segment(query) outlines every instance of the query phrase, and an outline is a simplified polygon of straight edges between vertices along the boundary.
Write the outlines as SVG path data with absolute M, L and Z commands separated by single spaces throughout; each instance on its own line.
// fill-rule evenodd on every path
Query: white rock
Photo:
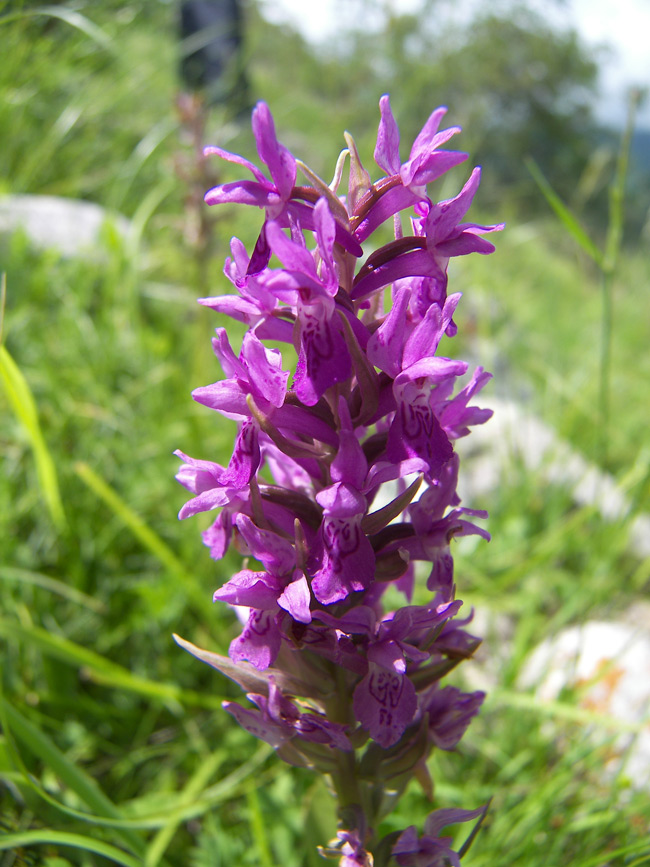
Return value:
M 483 497 L 499 487 L 510 468 L 519 463 L 530 471 L 538 472 L 543 481 L 568 487 L 571 491 L 574 501 L 580 505 L 595 505 L 606 520 L 620 520 L 629 513 L 631 506 L 611 475 L 602 472 L 566 443 L 558 439 L 552 428 L 514 402 L 505 400 L 491 399 L 483 402 L 494 409 L 494 415 L 486 424 L 473 427 L 470 436 L 457 441 L 456 447 L 461 457 L 461 470 L 459 476 L 459 493 L 465 505 L 473 506 L 477 497 Z M 635 517 L 631 522 L 629 540 L 630 550 L 641 557 L 650 556 L 650 515 L 644 514 Z
M 122 215 L 110 213 L 96 203 L 60 197 L 31 195 L 10 195 L 0 197 L 0 233 L 10 233 L 22 227 L 33 246 L 43 249 L 56 248 L 65 256 L 77 256 L 90 252 L 100 244 L 100 230 L 108 217 L 112 220 L 120 236 L 127 238 L 131 222 Z
M 520 688 L 534 688 L 536 696 L 543 701 L 555 701 L 566 688 L 577 691 L 579 707 L 620 721 L 622 731 L 611 744 L 611 756 L 604 769 L 611 775 L 622 769 L 636 788 L 650 787 L 650 629 L 625 622 L 609 622 L 591 621 L 579 626 L 572 626 L 540 644 L 525 663 L 519 681 Z M 640 726 L 637 732 L 623 731 L 629 724 Z M 589 735 L 596 739 L 600 727 L 596 725 Z M 638 620 L 631 614 L 626 620 Z M 607 729 L 600 729 L 600 734 L 607 733 Z

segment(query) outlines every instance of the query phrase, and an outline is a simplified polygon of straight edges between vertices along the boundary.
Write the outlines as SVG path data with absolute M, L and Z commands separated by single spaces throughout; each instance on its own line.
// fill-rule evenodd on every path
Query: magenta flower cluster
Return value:
M 467 158 L 464 153 L 441 148 L 459 129 L 438 130 L 446 109 L 434 110 L 416 139 L 405 163 L 400 160 L 398 127 L 384 95 L 374 157 L 384 176 L 372 182 L 350 136 L 329 186 L 278 142 L 269 107 L 259 102 L 253 113 L 253 132 L 266 173 L 242 157 L 211 146 L 205 152 L 246 168 L 253 177 L 217 186 L 205 195 L 208 205 L 239 203 L 261 208 L 265 219 L 250 257 L 242 241 L 233 238 L 224 273 L 236 291 L 199 302 L 248 326 L 237 354 L 224 328 L 218 328 L 212 346 L 226 378 L 193 391 L 194 399 L 239 425 L 233 452 L 227 466 L 177 453 L 183 462 L 177 478 L 194 495 L 181 510 L 181 518 L 218 508 L 216 520 L 202 536 L 214 559 L 221 559 L 231 544 L 252 561 L 215 592 L 214 599 L 234 605 L 244 625 L 227 658 L 178 642 L 244 686 L 254 708 L 227 701 L 224 706 L 247 730 L 274 746 L 283 760 L 327 773 L 338 798 L 343 829 L 330 853 L 346 867 L 393 862 L 424 867 L 459 862 L 440 831 L 443 825 L 475 817 L 480 811 L 434 811 L 421 838 L 413 827 L 380 842 L 377 826 L 413 775 L 431 792 L 426 760 L 433 747 L 454 750 L 485 696 L 441 685 L 442 678 L 481 643 L 465 629 L 471 618 L 459 619 L 450 546 L 454 537 L 488 533 L 472 521 L 487 514 L 462 507 L 457 494 L 458 460 L 452 443 L 492 415 L 471 402 L 490 377 L 480 367 L 459 383 L 469 365 L 437 353 L 442 341 L 457 333 L 453 317 L 461 294 L 448 294 L 448 263 L 452 257 L 495 249 L 483 236 L 503 227 L 462 222 L 480 183 L 478 167 L 457 196 L 438 203 L 429 198 L 427 186 Z M 426 584 L 412 605 L 417 561 L 427 564 Z M 407 604 L 387 612 L 383 602 L 388 590 L 399 590 Z M 347 195 L 338 192 L 347 157 L 350 165 Z

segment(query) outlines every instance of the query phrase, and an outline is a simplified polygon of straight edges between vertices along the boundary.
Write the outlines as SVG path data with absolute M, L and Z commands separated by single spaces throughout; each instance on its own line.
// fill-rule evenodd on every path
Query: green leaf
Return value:
M 76 793 L 81 800 L 100 815 L 115 819 L 122 819 L 122 813 L 105 794 L 93 779 L 63 754 L 47 735 L 43 732 L 4 698 L 0 697 L 0 716 L 6 734 L 17 738 L 38 758 L 59 777 L 62 782 Z M 120 833 L 135 853 L 143 853 L 145 846 L 144 840 L 134 831 L 126 829 Z M 14 744 L 12 752 L 20 769 L 29 783 L 33 785 L 31 777 L 28 773 Z M 54 801 L 48 793 L 47 801 Z M 40 794 L 40 787 L 36 787 Z
M 86 594 L 59 580 L 44 574 L 25 569 L 7 566 L 0 566 L 0 579 L 7 581 L 14 581 L 39 587 L 85 607 L 97 613 L 103 613 L 107 610 L 104 602 Z
M 603 268 L 604 258 L 602 253 L 590 238 L 580 224 L 577 218 L 555 192 L 534 160 L 528 159 L 524 162 L 529 171 L 548 203 L 571 236 L 586 254 L 590 256 L 599 268 Z
M 144 863 L 145 867 L 157 867 L 160 861 L 183 819 L 183 807 L 195 803 L 204 791 L 206 785 L 226 757 L 223 752 L 216 752 L 201 761 L 197 769 L 188 782 L 183 791 L 179 796 L 179 801 L 183 802 L 182 807 L 173 812 L 151 842 L 145 854 Z
M 43 845 L 52 844 L 81 849 L 103 856 L 115 863 L 129 867 L 142 867 L 141 861 L 128 855 L 124 851 L 113 846 L 79 834 L 46 829 L 6 834 L 0 838 L 0 850 L 12 850 L 33 845 Z
M 258 855 L 259 855 L 260 867 L 274 867 L 274 861 L 272 857 L 269 845 L 268 834 L 265 827 L 265 823 L 258 797 L 256 789 L 250 786 L 247 791 L 247 801 L 249 813 L 249 823 L 252 839 L 254 840 Z
M 25 378 L 5 347 L 0 344 L 0 375 L 10 404 L 16 417 L 25 430 L 35 459 L 38 478 L 49 513 L 55 525 L 61 530 L 66 524 L 65 514 L 60 496 L 56 468 L 43 436 L 39 422 L 36 405 L 33 395 Z
M 0 635 L 21 640 L 38 647 L 48 654 L 78 668 L 84 668 L 86 674 L 99 683 L 139 694 L 148 698 L 166 702 L 211 708 L 220 708 L 223 698 L 213 694 L 207 695 L 182 689 L 173 684 L 165 684 L 135 675 L 125 668 L 107 659 L 101 655 L 68 639 L 51 633 L 37 626 L 26 627 L 6 619 L 0 621 Z
M 186 567 L 159 535 L 137 514 L 124 501 L 113 488 L 109 485 L 85 462 L 77 462 L 74 467 L 75 471 L 84 482 L 112 511 L 116 516 L 133 534 L 148 551 L 175 577 L 188 589 L 189 594 L 201 613 L 206 612 L 206 606 L 210 604 L 209 597 L 199 585 L 195 574 Z
M 594 711 L 587 710 L 565 702 L 557 701 L 543 701 L 530 694 L 498 689 L 494 689 L 489 694 L 485 704 L 496 703 L 519 709 L 528 710 L 539 715 L 549 716 L 598 727 L 618 732 L 624 732 L 641 733 L 644 728 L 644 722 L 633 723 Z
M 6 748 L 21 773 L 3 772 L 2 776 L 18 784 L 24 782 L 49 804 L 69 816 L 96 826 L 121 830 L 124 837 L 131 842 L 133 851 L 143 854 L 145 842 L 133 831 L 161 829 L 200 817 L 219 803 L 230 799 L 245 786 L 273 750 L 266 744 L 262 744 L 254 755 L 231 773 L 209 788 L 200 789 L 223 759 L 223 753 L 216 753 L 204 762 L 184 791 L 173 797 L 169 805 L 153 812 L 139 814 L 137 804 L 147 801 L 147 797 L 129 802 L 128 809 L 132 818 L 126 818 L 123 813 L 83 771 L 67 759 L 41 730 L 32 723 L 7 701 L 0 699 L 0 721 L 6 734 Z M 58 801 L 40 785 L 39 781 L 28 773 L 14 742 L 14 735 L 39 758 L 96 813 L 88 813 L 66 806 Z M 164 849 L 157 853 L 159 863 Z
M 115 54 L 111 38 L 88 18 L 77 11 L 63 6 L 44 6 L 31 9 L 17 11 L 0 17 L 0 25 L 28 17 L 43 16 L 58 18 L 83 33 L 94 41 L 103 49 Z

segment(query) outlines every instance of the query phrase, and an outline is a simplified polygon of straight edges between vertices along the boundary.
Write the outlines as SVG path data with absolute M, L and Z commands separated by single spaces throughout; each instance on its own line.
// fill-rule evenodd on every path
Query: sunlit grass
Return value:
M 0 71 L 3 190 L 72 195 L 117 207 L 138 222 L 135 238 L 126 243 L 108 231 L 98 261 L 75 261 L 32 249 L 22 235 L 0 239 L 0 259 L 8 280 L 2 356 L 5 386 L 0 392 L 0 638 L 2 642 L 0 768 L 0 848 L 38 854 L 46 865 L 76 864 L 275 865 L 298 867 L 322 863 L 314 849 L 336 831 L 332 805 L 323 783 L 281 764 L 219 709 L 220 699 L 237 695 L 237 688 L 177 649 L 172 631 L 224 654 L 237 629 L 228 613 L 211 605 L 212 591 L 237 567 L 237 557 L 213 564 L 200 540 L 201 518 L 181 524 L 175 519 L 186 493 L 173 481 L 178 446 L 197 457 L 227 461 L 233 428 L 190 400 L 190 389 L 221 377 L 208 340 L 217 318 L 195 305 L 194 264 L 182 238 L 182 183 L 174 177 L 174 153 L 182 147 L 175 131 L 172 27 L 158 18 L 156 27 L 109 8 L 93 17 L 117 53 L 64 20 L 0 24 L 8 46 Z M 648 863 L 646 795 L 601 771 L 610 729 L 595 722 L 600 745 L 583 738 L 582 723 L 565 708 L 543 710 L 532 696 L 525 707 L 512 698 L 526 654 L 549 632 L 585 618 L 615 616 L 647 590 L 650 569 L 626 548 L 627 523 L 608 524 L 591 507 L 577 507 L 566 490 L 514 465 L 488 502 L 466 504 L 490 509 L 491 544 L 458 548 L 458 594 L 470 605 L 509 617 L 513 630 L 494 692 L 457 753 L 433 755 L 432 768 L 440 805 L 477 806 L 493 796 L 491 815 L 464 863 L 591 867 Z M 458 262 L 455 285 L 465 293 L 459 312 L 459 346 L 497 374 L 482 400 L 489 406 L 491 389 L 523 401 L 590 459 L 596 454 L 599 303 L 597 276 L 551 220 L 537 219 L 506 230 L 493 257 Z M 637 511 L 650 506 L 650 456 L 646 445 L 648 261 L 641 251 L 627 250 L 615 279 L 609 463 Z M 209 267 L 215 293 L 225 289 L 219 261 L 233 232 L 252 240 L 249 218 L 226 213 L 216 228 L 219 255 Z M 390 828 L 420 822 L 430 808 L 414 784 Z M 300 102 L 281 107 L 275 118 L 295 118 Z M 299 133 L 308 141 L 310 116 Z

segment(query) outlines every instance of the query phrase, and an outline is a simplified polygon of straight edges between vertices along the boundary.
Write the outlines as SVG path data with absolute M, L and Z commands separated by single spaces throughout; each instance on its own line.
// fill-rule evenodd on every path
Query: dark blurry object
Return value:
M 207 105 L 230 104 L 238 113 L 249 108 L 248 83 L 244 68 L 243 47 L 243 18 L 239 0 L 187 0 L 181 3 L 180 13 L 181 47 L 181 77 L 190 90 L 203 92 Z

